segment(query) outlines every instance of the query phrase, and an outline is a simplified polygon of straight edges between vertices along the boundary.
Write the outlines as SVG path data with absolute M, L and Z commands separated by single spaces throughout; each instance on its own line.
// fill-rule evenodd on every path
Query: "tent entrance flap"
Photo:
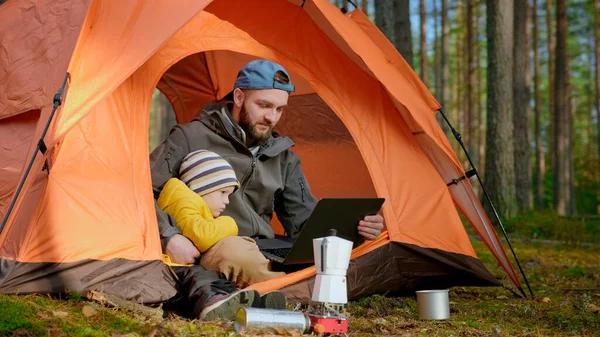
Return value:
M 293 150 L 299 155 L 311 189 L 317 198 L 328 197 L 376 197 L 377 194 L 368 170 L 356 143 L 344 123 L 319 95 L 313 90 L 308 80 L 297 74 L 293 70 L 288 70 L 296 89 L 290 98 L 287 107 L 275 129 L 278 133 L 290 137 L 295 143 Z M 196 118 L 204 105 L 216 101 L 231 91 L 239 68 L 258 57 L 233 51 L 213 50 L 190 55 L 171 66 L 163 75 L 156 86 L 170 101 L 179 122 L 186 122 Z

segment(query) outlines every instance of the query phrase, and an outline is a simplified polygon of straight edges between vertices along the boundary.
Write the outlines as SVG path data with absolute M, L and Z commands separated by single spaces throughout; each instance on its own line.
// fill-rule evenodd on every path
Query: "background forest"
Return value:
M 340 8 L 350 11 L 357 7 L 367 14 L 388 37 L 436 96 L 452 125 L 462 136 L 465 146 L 513 240 L 513 246 L 536 300 L 518 298 L 502 287 L 453 287 L 450 291 L 450 319 L 443 321 L 420 320 L 415 296 L 397 297 L 372 296 L 349 302 L 350 331 L 352 336 L 566 336 L 600 336 L 600 207 L 600 117 L 599 0 L 351 0 L 333 1 Z M 207 322 L 182 318 L 160 309 L 146 307 L 141 311 L 109 303 L 90 301 L 73 292 L 52 296 L 43 294 L 17 295 L 0 294 L 0 336 L 232 336 L 231 322 Z M 176 122 L 171 105 L 157 89 L 153 97 L 150 123 L 149 146 L 151 151 L 163 140 Z M 472 244 L 478 258 L 503 285 L 511 284 L 506 274 L 485 244 L 472 234 Z M 438 113 L 440 123 L 467 171 L 473 169 L 465 153 Z M 471 180 L 486 205 L 480 186 L 473 176 Z
M 517 0 L 513 1 L 491 0 L 337 0 L 332 3 L 350 11 L 357 7 L 366 12 L 412 66 L 440 102 L 443 112 L 460 134 L 471 159 L 483 181 L 493 202 L 503 219 L 511 219 L 520 213 L 536 210 L 561 216 L 595 218 L 600 211 L 600 90 L 598 33 L 600 21 L 598 0 Z M 162 95 L 156 92 L 151 115 L 150 145 L 151 150 L 164 139 L 175 122 L 170 105 Z M 468 172 L 472 167 L 465 154 L 439 113 L 438 119 Z M 484 201 L 480 186 L 474 176 L 471 181 Z

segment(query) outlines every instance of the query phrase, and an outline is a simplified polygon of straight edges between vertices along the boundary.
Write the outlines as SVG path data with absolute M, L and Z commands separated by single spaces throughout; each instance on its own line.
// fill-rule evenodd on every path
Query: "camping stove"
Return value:
M 327 237 L 314 239 L 313 244 L 315 263 L 317 273 L 313 290 L 312 301 L 306 313 L 310 318 L 312 330 L 317 334 L 336 333 L 346 333 L 348 330 L 348 322 L 346 314 L 347 295 L 346 272 L 349 265 L 351 251 L 353 243 L 349 241 L 336 236 L 336 231 L 332 229 L 331 235 Z

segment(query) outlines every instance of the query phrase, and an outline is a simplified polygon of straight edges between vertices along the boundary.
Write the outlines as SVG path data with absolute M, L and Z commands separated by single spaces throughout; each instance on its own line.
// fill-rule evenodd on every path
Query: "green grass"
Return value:
M 387 298 L 380 296 L 375 296 L 352 303 L 350 309 L 353 315 L 351 323 L 352 331 L 361 335 L 396 334 L 410 336 L 424 335 L 433 336 L 450 336 L 491 335 L 493 330 L 499 336 L 562 336 L 569 335 L 600 336 L 600 313 L 594 311 L 590 305 L 600 306 L 600 248 L 576 248 L 564 246 L 537 245 L 516 243 L 515 247 L 521 263 L 524 268 L 537 299 L 533 301 L 517 298 L 508 291 L 500 287 L 481 288 L 473 287 L 456 287 L 450 291 L 451 311 L 451 319 L 441 322 L 420 321 L 418 317 L 416 302 L 413 298 Z M 491 255 L 480 241 L 474 241 L 474 246 L 480 258 L 489 263 Z M 488 263 L 489 270 L 508 284 L 501 269 L 494 264 Z
M 559 216 L 552 210 L 543 212 L 528 212 L 520 214 L 514 218 L 504 222 L 504 226 L 510 237 L 531 239 L 552 240 L 556 240 L 569 245 L 577 246 L 585 243 L 600 244 L 600 218 L 588 218 L 578 217 L 568 218 Z
M 451 317 L 448 321 L 419 321 L 416 301 L 413 297 L 393 298 L 374 296 L 349 303 L 350 325 L 353 336 L 391 335 L 410 336 L 452 336 L 491 335 L 494 331 L 496 336 L 600 336 L 600 313 L 593 310 L 593 305 L 600 306 L 600 248 L 585 248 L 562 245 L 550 245 L 514 243 L 515 249 L 537 297 L 535 301 L 517 298 L 501 287 L 456 287 L 450 291 Z M 186 320 L 171 315 L 161 322 L 143 320 L 123 311 L 106 308 L 99 308 L 98 314 L 88 318 L 82 313 L 82 308 L 89 303 L 76 295 L 68 295 L 64 300 L 41 295 L 0 295 L 0 336 L 16 335 L 39 336 L 57 335 L 78 336 L 116 336 L 134 333 L 140 336 L 147 336 L 154 330 L 154 336 L 200 336 L 232 334 L 231 323 L 205 324 L 196 320 Z M 474 241 L 473 245 L 479 257 L 488 267 L 490 271 L 508 285 L 508 281 L 490 253 L 480 241 Z
M 418 336 L 600 336 L 600 245 L 582 247 L 571 242 L 557 240 L 558 244 L 544 244 L 523 240 L 515 240 L 513 246 L 536 296 L 536 300 L 520 299 L 502 287 L 455 287 L 450 291 L 451 319 L 444 321 L 421 321 L 418 316 L 417 304 L 414 297 L 392 298 L 373 296 L 349 303 L 351 336 L 373 336 L 377 335 Z M 206 324 L 197 320 L 188 320 L 170 315 L 160 322 L 139 317 L 120 310 L 97 307 L 98 314 L 86 318 L 82 310 L 84 306 L 95 305 L 75 294 L 70 294 L 61 299 L 40 295 L 0 295 L 0 336 L 123 336 L 220 336 L 233 334 L 231 323 L 218 323 Z M 473 240 L 473 245 L 478 257 L 507 287 L 510 283 L 490 252 L 481 241 Z M 556 234 L 549 229 L 545 235 L 556 238 Z M 515 222 L 516 226 L 526 227 L 523 223 L 535 224 L 529 222 Z M 547 230 L 537 221 L 540 233 Z M 523 230 L 513 229 L 513 234 Z
M 5 336 L 25 333 L 30 336 L 66 335 L 73 336 L 103 336 L 133 332 L 148 334 L 153 327 L 124 313 L 114 310 L 100 308 L 97 314 L 88 318 L 83 313 L 82 308 L 86 305 L 91 305 L 82 300 L 70 299 L 61 300 L 39 295 L 15 296 L 0 295 L 0 336 Z

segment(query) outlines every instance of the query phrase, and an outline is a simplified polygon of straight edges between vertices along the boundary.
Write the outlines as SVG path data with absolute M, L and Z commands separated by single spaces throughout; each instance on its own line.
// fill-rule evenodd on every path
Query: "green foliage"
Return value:
M 66 295 L 66 298 L 69 300 L 83 302 L 81 301 L 85 301 L 85 299 L 80 295 L 76 293 L 72 292 L 68 292 Z
M 25 304 L 9 300 L 3 297 L 0 297 L 0 336 L 6 336 L 11 335 L 15 330 L 24 329 L 30 332 L 34 335 L 42 335 L 44 331 L 45 326 L 35 325 L 31 321 L 30 317 L 34 314 L 32 308 Z
M 379 295 L 374 295 L 374 296 L 363 298 L 355 302 L 349 303 L 349 310 L 352 314 L 352 317 L 380 317 L 392 315 L 413 315 L 416 307 L 414 302 L 403 298 L 389 298 Z
M 567 269 L 567 273 L 572 276 L 575 277 L 581 277 L 586 276 L 586 272 L 585 271 L 581 266 L 577 265 L 577 266 Z
M 533 211 L 520 214 L 515 217 L 504 222 L 505 228 L 510 237 L 518 237 L 532 239 L 557 240 L 566 244 L 575 245 L 579 245 L 583 243 L 600 243 L 600 219 L 569 218 L 558 216 L 553 210 L 542 212 L 535 212 Z

